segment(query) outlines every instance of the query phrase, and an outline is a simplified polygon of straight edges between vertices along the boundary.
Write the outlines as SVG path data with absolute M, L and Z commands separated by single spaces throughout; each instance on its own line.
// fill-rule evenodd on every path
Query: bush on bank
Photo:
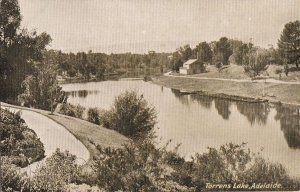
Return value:
M 74 105 L 67 103 L 63 103 L 60 108 L 58 112 L 58 113 L 73 117 L 79 118 L 81 119 L 83 118 L 83 114 L 85 110 L 85 108 L 80 105 Z
M 0 191 L 10 192 L 11 191 L 21 191 L 24 187 L 26 183 L 24 175 L 20 173 L 20 168 L 15 165 L 11 163 L 10 159 L 7 157 L 2 157 L 1 155 L 1 181 L 2 191 L 0 188 Z
M 77 157 L 67 152 L 61 152 L 58 148 L 54 154 L 51 157 L 47 158 L 45 162 L 42 166 L 37 169 L 33 177 L 28 180 L 26 188 L 30 191 L 34 191 L 45 192 L 51 191 L 56 192 L 65 191 L 65 188 L 68 184 L 73 182 L 78 179 L 79 169 L 75 161 Z
M 39 160 L 44 157 L 44 148 L 43 144 L 37 136 L 35 132 L 27 127 L 24 120 L 21 118 L 19 113 L 13 113 L 5 109 L 5 110 L 1 109 L 1 120 L 0 124 L 1 130 L 1 146 L 0 148 L 1 152 L 1 156 L 6 156 L 12 164 L 22 167 L 26 166 L 31 163 Z
M 125 92 L 116 97 L 112 106 L 110 110 L 111 115 L 110 122 L 110 126 L 122 134 L 131 138 L 136 139 L 143 139 L 143 137 L 147 137 L 153 130 L 156 123 L 156 118 L 157 118 L 155 109 L 151 106 L 148 103 L 143 97 L 143 95 L 139 95 L 134 91 L 125 91 Z
M 156 148 L 153 143 L 148 140 L 137 143 L 132 142 L 121 149 L 116 149 L 108 148 L 104 149 L 98 146 L 101 156 L 97 157 L 95 161 L 94 168 L 97 175 L 97 180 L 96 184 L 101 188 L 111 191 L 199 191 L 207 190 L 206 183 L 212 183 L 216 184 L 221 183 L 233 185 L 235 183 L 278 183 L 282 185 L 281 190 L 294 190 L 300 188 L 300 181 L 296 179 L 289 177 L 286 171 L 282 165 L 269 162 L 262 158 L 260 155 L 251 153 L 244 145 L 235 145 L 231 143 L 220 147 L 219 149 L 213 148 L 208 148 L 208 152 L 200 154 L 196 154 L 191 161 L 187 161 L 178 155 L 177 151 L 167 151 L 166 148 Z
M 98 108 L 91 108 L 88 110 L 88 114 L 87 121 L 88 121 L 95 124 L 99 125 L 101 124 L 100 111 Z
M 207 152 L 200 154 L 196 154 L 189 162 L 180 156 L 175 150 L 171 151 L 167 150 L 167 146 L 159 148 L 150 140 L 142 140 L 144 141 L 132 142 L 119 149 L 97 147 L 100 155 L 93 159 L 92 170 L 92 174 L 80 174 L 82 167 L 78 167 L 75 162 L 76 157 L 66 152 L 61 152 L 58 150 L 37 170 L 35 175 L 30 178 L 25 175 L 20 174 L 15 166 L 9 163 L 5 163 L 4 169 L 4 187 L 5 191 L 34 191 L 51 191 L 56 192 L 65 191 L 71 188 L 79 188 L 83 187 L 91 189 L 100 189 L 104 191 L 181 191 L 187 192 L 192 191 L 201 191 L 206 190 L 206 183 L 224 183 L 228 184 L 239 183 L 278 183 L 282 185 L 281 190 L 296 190 L 300 188 L 300 179 L 290 178 L 282 165 L 271 163 L 263 159 L 260 155 L 251 153 L 244 145 L 238 145 L 230 144 L 224 145 L 219 148 L 208 148 Z
M 2 176 L 2 190 L 7 192 L 12 191 L 35 192 L 61 192 L 66 191 L 67 184 L 74 183 L 78 178 L 79 172 L 79 168 L 75 162 L 76 157 L 67 152 L 61 152 L 58 148 L 52 155 L 51 157 L 47 158 L 45 162 L 40 164 L 39 166 L 32 176 L 29 176 L 25 173 L 21 173 L 19 169 L 14 165 L 7 161 L 7 158 L 2 158 L 3 164 L 1 172 Z
M 87 121 L 98 125 L 102 125 L 107 128 L 113 129 L 124 135 L 129 137 L 133 139 L 141 139 L 150 135 L 152 132 L 156 123 L 156 118 L 157 118 L 155 109 L 143 98 L 143 95 L 139 95 L 134 91 L 125 91 L 125 92 L 116 97 L 112 105 L 111 109 L 107 110 L 103 110 L 96 108 L 89 108 L 87 112 Z M 59 113 L 83 119 L 82 115 L 84 108 L 80 106 L 76 106 L 69 104 L 63 104 L 59 111 Z

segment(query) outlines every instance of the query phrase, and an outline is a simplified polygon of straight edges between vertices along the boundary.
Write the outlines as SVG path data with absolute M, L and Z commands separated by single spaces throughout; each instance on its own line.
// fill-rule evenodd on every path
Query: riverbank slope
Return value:
M 152 82 L 155 84 L 160 85 L 171 88 L 189 91 L 200 91 L 204 94 L 217 96 L 226 94 L 227 96 L 249 98 L 254 99 L 267 100 L 271 102 L 280 102 L 293 105 L 300 105 L 300 84 L 282 84 L 267 82 L 268 83 L 258 82 L 245 82 L 225 81 L 210 79 L 206 79 L 188 78 L 172 76 L 162 76 L 158 77 L 154 77 Z

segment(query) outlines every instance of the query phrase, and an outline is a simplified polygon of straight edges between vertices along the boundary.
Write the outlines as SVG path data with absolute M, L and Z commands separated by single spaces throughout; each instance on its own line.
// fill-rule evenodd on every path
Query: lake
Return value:
M 281 163 L 286 167 L 291 175 L 300 176 L 300 122 L 299 109 L 280 106 L 271 106 L 266 103 L 256 103 L 234 102 L 222 99 L 214 99 L 209 97 L 196 95 L 183 95 L 177 90 L 172 89 L 156 85 L 150 82 L 138 81 L 106 81 L 102 82 L 97 82 L 70 84 L 63 84 L 63 90 L 69 94 L 68 102 L 72 104 L 79 104 L 85 107 L 98 107 L 104 109 L 109 109 L 112 104 L 114 97 L 127 90 L 134 90 L 143 95 L 146 100 L 155 107 L 158 115 L 157 134 L 161 140 L 161 145 L 172 139 L 170 147 L 180 144 L 179 153 L 186 158 L 197 153 L 207 152 L 207 147 L 218 147 L 230 142 L 238 144 L 247 143 L 246 146 L 254 152 L 260 152 L 263 156 L 271 161 Z

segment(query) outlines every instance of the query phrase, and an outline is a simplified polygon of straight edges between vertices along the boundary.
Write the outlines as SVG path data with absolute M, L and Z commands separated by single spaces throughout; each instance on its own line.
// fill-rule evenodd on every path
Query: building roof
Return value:
M 197 61 L 197 59 L 190 59 L 183 64 L 184 65 L 189 65 Z

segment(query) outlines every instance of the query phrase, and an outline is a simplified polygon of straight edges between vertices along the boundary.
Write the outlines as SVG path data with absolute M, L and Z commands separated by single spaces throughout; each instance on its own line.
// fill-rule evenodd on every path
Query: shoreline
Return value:
M 272 83 L 266 83 L 263 88 L 260 83 L 254 82 L 244 82 L 240 83 L 225 81 L 227 82 L 223 82 L 219 80 L 209 80 L 197 79 L 183 78 L 185 77 L 178 78 L 175 76 L 160 76 L 152 79 L 152 83 L 158 85 L 178 90 L 183 94 L 196 94 L 209 97 L 216 98 L 225 99 L 233 101 L 237 101 L 253 103 L 264 103 L 277 104 L 294 107 L 300 107 L 300 95 L 294 94 L 300 91 L 300 86 L 296 85 L 292 86 L 295 92 L 291 99 L 286 97 L 285 98 L 287 91 L 282 92 L 276 90 L 283 88 L 290 88 L 290 85 L 284 85 Z M 267 96 L 260 95 L 264 91 Z M 292 95 L 288 95 L 289 97 Z

